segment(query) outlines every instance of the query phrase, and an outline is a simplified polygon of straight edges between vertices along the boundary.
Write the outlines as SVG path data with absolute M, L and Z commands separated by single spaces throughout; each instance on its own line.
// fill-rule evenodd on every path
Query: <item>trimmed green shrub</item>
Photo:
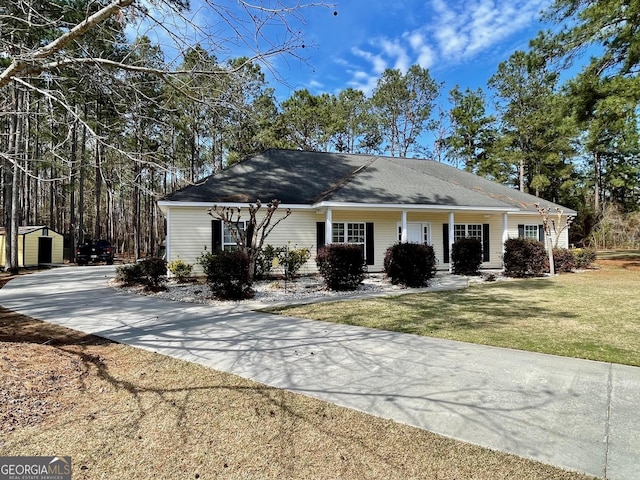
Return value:
M 573 272 L 576 267 L 575 257 L 572 251 L 567 249 L 557 248 L 553 250 L 553 255 L 555 271 L 557 273 L 566 273 Z
M 512 238 L 505 241 L 504 266 L 506 276 L 520 278 L 530 276 L 540 276 L 549 271 L 549 265 L 548 256 L 543 243 L 533 239 L 517 238 Z
M 279 263 L 284 267 L 285 279 L 293 279 L 302 266 L 308 261 L 311 255 L 309 248 L 294 248 L 292 249 L 284 247 L 282 252 L 278 255 Z
M 319 250 L 316 259 L 317 266 L 328 288 L 331 290 L 343 291 L 347 290 L 356 290 L 364 278 L 364 269 L 363 254 L 361 246 L 349 244 L 331 244 L 323 247 Z
M 267 245 L 263 247 L 258 258 L 256 262 L 256 278 L 265 278 L 269 276 L 273 268 L 274 260 L 278 258 L 281 248 L 277 248 L 271 245 Z
M 168 269 L 173 275 L 179 283 L 185 283 L 189 281 L 192 273 L 193 265 L 185 263 L 185 262 L 179 259 L 171 261 L 168 265 Z
M 596 259 L 596 250 L 588 248 L 577 248 L 573 250 L 575 260 L 576 268 L 584 269 L 585 268 L 591 268 Z
M 126 286 L 140 285 L 143 284 L 143 271 L 140 263 L 132 263 L 134 264 L 123 265 L 116 268 L 116 280 L 125 285 Z
M 309 248 L 303 248 L 275 247 L 268 245 L 262 249 L 256 265 L 256 276 L 260 278 L 266 278 L 271 274 L 274 266 L 274 260 L 277 260 L 277 264 L 283 267 L 284 273 L 286 279 L 293 279 L 297 274 L 301 267 L 309 260 L 311 253 Z
M 401 284 L 412 288 L 416 288 L 428 285 L 428 281 L 435 276 L 436 270 L 436 259 L 433 247 L 428 245 L 413 243 L 397 243 L 386 250 L 384 261 L 384 272 L 394 285 Z
M 483 246 L 481 241 L 476 238 L 460 238 L 453 243 L 451 252 L 452 270 L 455 275 L 479 275 L 479 271 L 483 258 Z
M 254 293 L 250 279 L 250 262 L 248 256 L 240 250 L 235 251 L 205 252 L 197 261 L 202 267 L 206 276 L 206 281 L 211 290 L 214 297 L 221 300 L 239 300 L 252 298 Z
M 167 266 L 166 260 L 160 258 L 150 257 L 142 260 L 133 264 L 121 266 L 116 269 L 116 278 L 127 286 L 136 285 L 143 285 L 147 290 L 156 291 L 165 289 Z
M 167 263 L 164 259 L 153 257 L 149 258 L 146 258 L 139 262 L 143 272 L 143 279 L 145 287 L 150 290 L 155 291 L 166 289 L 165 285 L 167 278 Z

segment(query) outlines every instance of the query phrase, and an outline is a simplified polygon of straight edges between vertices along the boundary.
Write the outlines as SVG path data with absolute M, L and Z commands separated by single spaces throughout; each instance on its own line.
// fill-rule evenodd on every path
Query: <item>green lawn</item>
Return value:
M 510 280 L 475 284 L 461 291 L 413 294 L 381 299 L 325 303 L 279 309 L 280 314 L 434 337 L 610 362 L 640 366 L 640 254 L 626 255 L 620 265 L 601 264 L 600 270 L 561 275 L 553 278 Z

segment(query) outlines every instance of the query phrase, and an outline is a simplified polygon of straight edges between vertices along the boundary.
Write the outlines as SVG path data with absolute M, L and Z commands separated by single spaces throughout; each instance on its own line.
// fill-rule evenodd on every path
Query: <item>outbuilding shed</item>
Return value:
M 64 240 L 62 235 L 52 230 L 45 226 L 24 226 L 19 227 L 18 238 L 18 267 L 34 267 L 39 265 L 54 264 L 63 264 L 63 247 Z M 5 251 L 5 242 L 9 241 L 7 233 L 7 229 L 0 227 L 0 266 L 6 266 Z

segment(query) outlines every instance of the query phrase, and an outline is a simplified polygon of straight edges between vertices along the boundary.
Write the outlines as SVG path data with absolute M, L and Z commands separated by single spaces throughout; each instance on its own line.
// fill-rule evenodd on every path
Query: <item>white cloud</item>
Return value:
M 352 51 L 353 54 L 366 60 L 372 64 L 373 71 L 378 74 L 383 73 L 387 68 L 388 64 L 381 55 L 375 55 L 371 53 L 361 49 L 357 48 L 353 48 Z
M 448 0 L 427 0 L 421 9 L 415 6 L 406 15 L 412 22 L 405 22 L 404 31 L 397 32 L 396 36 L 383 26 L 386 35 L 369 36 L 368 43 L 351 49 L 351 54 L 357 59 L 341 66 L 353 77 L 349 85 L 367 92 L 372 92 L 378 78 L 386 68 L 395 68 L 405 72 L 415 63 L 424 68 L 467 62 L 480 55 L 503 49 L 506 41 L 514 40 L 519 33 L 535 24 L 539 19 L 540 13 L 554 0 L 466 0 L 462 3 Z M 382 24 L 386 26 L 385 19 L 381 19 Z
M 325 86 L 324 84 L 316 80 L 311 80 L 308 85 L 308 90 L 310 91 L 319 90 L 323 90 Z
M 405 37 L 409 43 L 417 59 L 412 63 L 416 63 L 423 68 L 430 68 L 435 64 L 436 58 L 436 53 L 428 43 L 426 37 L 421 33 L 417 32 L 413 32 L 409 34 L 405 34 Z
M 499 44 L 511 36 L 538 20 L 540 11 L 549 4 L 550 0 L 475 0 L 462 3 L 447 3 L 442 0 L 432 0 L 431 4 L 436 17 L 436 21 L 424 27 L 433 37 L 437 44 L 438 51 L 445 57 L 455 56 L 460 60 L 468 59 Z
M 370 95 L 376 87 L 379 76 L 379 74 L 371 74 L 361 70 L 352 72 L 352 79 L 348 83 L 349 86 L 357 90 L 361 90 L 366 95 Z
M 395 59 L 393 62 L 393 68 L 398 69 L 404 73 L 409 69 L 413 62 L 407 53 L 406 48 L 400 44 L 400 40 L 390 40 L 382 37 L 379 41 L 379 43 L 385 55 L 391 59 Z

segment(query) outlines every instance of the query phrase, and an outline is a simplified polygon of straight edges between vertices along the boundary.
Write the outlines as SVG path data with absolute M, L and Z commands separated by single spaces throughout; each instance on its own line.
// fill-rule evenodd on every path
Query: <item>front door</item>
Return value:
M 407 223 L 407 242 L 409 243 L 430 244 L 431 241 L 429 228 L 431 224 L 425 223 Z
M 422 230 L 422 225 L 418 223 L 407 223 L 407 243 L 424 243 L 424 240 Z

